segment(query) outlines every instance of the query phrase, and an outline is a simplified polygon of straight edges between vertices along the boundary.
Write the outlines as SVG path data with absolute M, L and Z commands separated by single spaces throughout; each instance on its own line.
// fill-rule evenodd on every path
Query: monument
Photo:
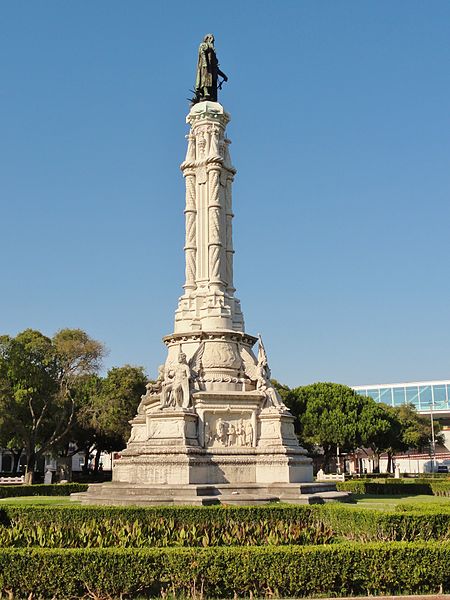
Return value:
M 233 283 L 232 187 L 236 169 L 232 165 L 226 128 L 231 118 L 217 100 L 219 76 L 228 80 L 219 67 L 214 46 L 214 37 L 209 33 L 200 45 L 194 98 L 187 119 L 190 129 L 187 139 L 187 152 L 181 168 L 185 181 L 185 284 L 175 314 L 174 332 L 163 339 L 168 352 L 165 364 L 160 366 L 156 381 L 149 384 L 131 424 L 131 434 L 126 448 L 114 465 L 112 482 L 90 486 L 88 493 L 76 496 L 86 503 L 131 504 L 152 504 L 175 503 L 186 504 L 270 502 L 279 499 L 291 502 L 314 502 L 338 498 L 334 484 L 313 484 L 312 461 L 300 445 L 294 430 L 294 419 L 272 384 L 267 354 L 262 339 L 245 333 L 243 316 Z

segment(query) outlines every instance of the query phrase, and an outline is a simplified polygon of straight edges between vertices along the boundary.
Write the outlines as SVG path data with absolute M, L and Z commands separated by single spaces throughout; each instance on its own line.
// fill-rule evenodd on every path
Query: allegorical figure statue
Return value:
M 243 360 L 244 373 L 256 384 L 256 390 L 260 392 L 265 398 L 263 408 L 272 409 L 279 411 L 283 411 L 287 409 L 279 394 L 271 382 L 271 372 L 268 364 L 267 355 L 260 335 L 259 338 L 259 343 L 257 364 L 255 364 L 249 352 L 241 347 L 241 356 Z
M 178 362 L 173 369 L 172 396 L 175 405 L 184 408 L 188 408 L 190 401 L 190 389 L 189 385 L 191 374 L 191 372 L 186 359 L 186 355 L 180 351 L 178 357 Z
M 220 89 L 223 82 L 218 83 L 218 76 L 222 77 L 224 81 L 228 81 L 227 76 L 220 70 L 214 45 L 214 36 L 208 33 L 199 47 L 196 81 L 195 86 L 195 96 L 192 100 L 193 104 L 208 100 L 217 102 L 218 94 L 218 89 Z

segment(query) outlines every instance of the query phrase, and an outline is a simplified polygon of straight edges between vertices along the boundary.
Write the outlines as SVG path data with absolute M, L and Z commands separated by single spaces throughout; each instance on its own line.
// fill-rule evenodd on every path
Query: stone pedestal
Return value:
M 330 485 L 313 484 L 312 463 L 294 433 L 293 418 L 273 386 L 266 352 L 260 337 L 256 356 L 252 350 L 258 338 L 245 333 L 243 316 L 233 283 L 232 202 L 232 184 L 236 171 L 232 164 L 225 129 L 230 117 L 219 103 L 206 101 L 194 105 L 187 118 L 190 128 L 186 158 L 181 166 L 186 185 L 185 285 L 175 315 L 174 333 L 164 338 L 168 356 L 155 383 L 149 383 L 135 418 L 131 422 L 131 435 L 126 448 L 113 466 L 113 483 L 90 487 L 82 502 L 151 504 L 166 503 L 240 503 L 267 502 L 280 499 L 296 502 L 326 501 L 332 499 Z

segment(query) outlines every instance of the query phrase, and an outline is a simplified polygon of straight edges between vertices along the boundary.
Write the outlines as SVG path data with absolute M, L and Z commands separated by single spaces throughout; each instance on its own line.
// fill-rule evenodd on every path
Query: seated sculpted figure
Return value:
M 161 391 L 162 383 L 163 385 L 165 375 L 164 374 L 165 369 L 164 365 L 160 365 L 158 368 L 158 374 L 157 379 L 153 382 L 148 382 L 146 385 L 147 393 L 150 394 L 155 394 L 160 392 Z

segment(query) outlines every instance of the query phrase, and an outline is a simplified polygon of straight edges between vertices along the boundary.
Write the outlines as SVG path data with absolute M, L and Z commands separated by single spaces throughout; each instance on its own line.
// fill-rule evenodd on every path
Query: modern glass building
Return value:
M 413 404 L 420 413 L 436 413 L 436 417 L 440 414 L 450 413 L 450 380 L 443 380 L 441 381 L 431 381 L 413 382 L 393 384 L 380 384 L 374 385 L 352 386 L 355 391 L 362 395 L 369 396 L 375 400 L 393 406 L 409 403 Z

